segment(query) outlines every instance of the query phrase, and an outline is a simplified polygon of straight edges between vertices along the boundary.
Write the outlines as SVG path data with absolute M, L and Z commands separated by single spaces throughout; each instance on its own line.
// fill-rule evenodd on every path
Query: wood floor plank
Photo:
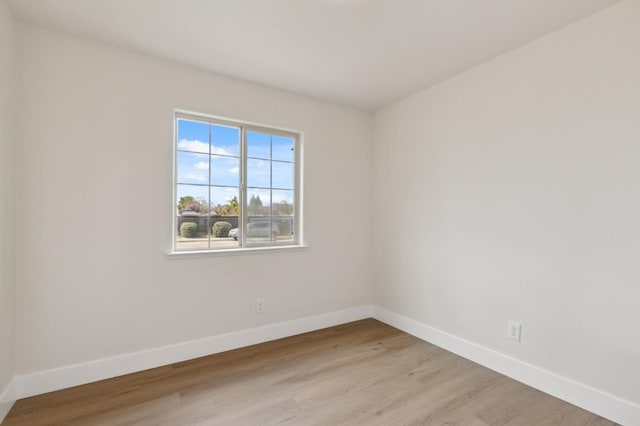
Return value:
M 3 425 L 205 425 L 459 425 L 463 426 L 530 425 L 606 426 L 614 423 L 545 394 L 372 319 L 368 319 L 270 342 L 25 399 L 16 402 Z

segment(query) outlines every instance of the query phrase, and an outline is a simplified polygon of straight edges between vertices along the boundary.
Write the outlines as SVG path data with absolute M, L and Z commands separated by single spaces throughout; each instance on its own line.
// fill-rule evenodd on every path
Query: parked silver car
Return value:
M 268 221 L 258 221 L 254 222 L 250 222 L 247 227 L 247 238 L 266 238 L 264 239 L 272 238 L 274 241 L 280 232 L 278 225 L 275 223 L 271 223 Z M 237 241 L 239 237 L 239 232 L 238 228 L 234 228 L 229 231 L 228 236 L 232 238 Z

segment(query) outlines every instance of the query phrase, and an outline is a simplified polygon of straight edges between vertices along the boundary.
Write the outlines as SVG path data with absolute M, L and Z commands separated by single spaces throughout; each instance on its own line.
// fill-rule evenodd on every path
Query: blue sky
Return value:
M 177 182 L 177 198 L 187 195 L 206 200 L 211 196 L 211 205 L 226 204 L 235 196 L 239 198 L 239 173 L 240 129 L 180 119 L 178 123 Z M 273 194 L 275 204 L 284 201 L 293 203 L 294 173 L 294 164 L 293 139 L 284 137 L 253 132 L 247 132 L 247 181 L 249 198 L 254 195 L 259 196 L 265 206 L 271 204 L 269 189 L 271 179 L 274 187 Z M 209 131 L 211 131 L 211 144 L 209 144 Z

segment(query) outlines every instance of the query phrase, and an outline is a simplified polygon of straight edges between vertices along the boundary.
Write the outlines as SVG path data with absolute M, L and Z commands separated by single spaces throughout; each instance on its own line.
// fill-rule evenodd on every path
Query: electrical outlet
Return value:
M 259 297 L 256 301 L 255 308 L 256 312 L 260 313 L 264 312 L 265 307 L 264 304 L 264 299 L 260 298 Z
M 517 322 L 510 320 L 509 320 L 507 324 L 507 337 L 510 339 L 520 342 L 521 338 L 521 324 Z

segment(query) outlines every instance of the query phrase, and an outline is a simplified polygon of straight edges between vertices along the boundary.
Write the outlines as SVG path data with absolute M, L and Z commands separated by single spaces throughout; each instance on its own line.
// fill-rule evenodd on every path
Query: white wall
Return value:
M 371 114 L 203 72 L 188 67 L 23 25 L 20 34 L 21 97 L 19 129 L 22 141 L 17 157 L 20 165 L 16 200 L 22 224 L 17 241 L 17 373 L 22 374 L 263 325 L 343 309 L 370 303 L 368 215 L 361 207 L 368 201 L 372 119 Z M 174 107 L 303 131 L 305 147 L 305 239 L 310 248 L 286 252 L 169 259 L 165 254 L 171 245 L 172 132 Z M 254 305 L 256 296 L 266 300 L 266 313 L 255 314 Z
M 14 323 L 15 299 L 15 272 L 13 230 L 16 225 L 13 211 L 14 205 L 13 200 L 14 144 L 15 106 L 15 72 L 16 58 L 15 21 L 6 1 L 0 0 L 0 396 L 12 379 L 14 374 L 14 354 L 15 350 Z M 2 401 L 0 399 L 0 420 L 3 413 Z
M 624 2 L 382 110 L 375 115 L 373 223 L 374 228 L 375 304 L 397 313 L 634 402 L 640 402 L 640 265 L 640 31 L 640 2 Z M 505 339 L 507 319 L 519 320 L 523 326 L 521 343 Z

